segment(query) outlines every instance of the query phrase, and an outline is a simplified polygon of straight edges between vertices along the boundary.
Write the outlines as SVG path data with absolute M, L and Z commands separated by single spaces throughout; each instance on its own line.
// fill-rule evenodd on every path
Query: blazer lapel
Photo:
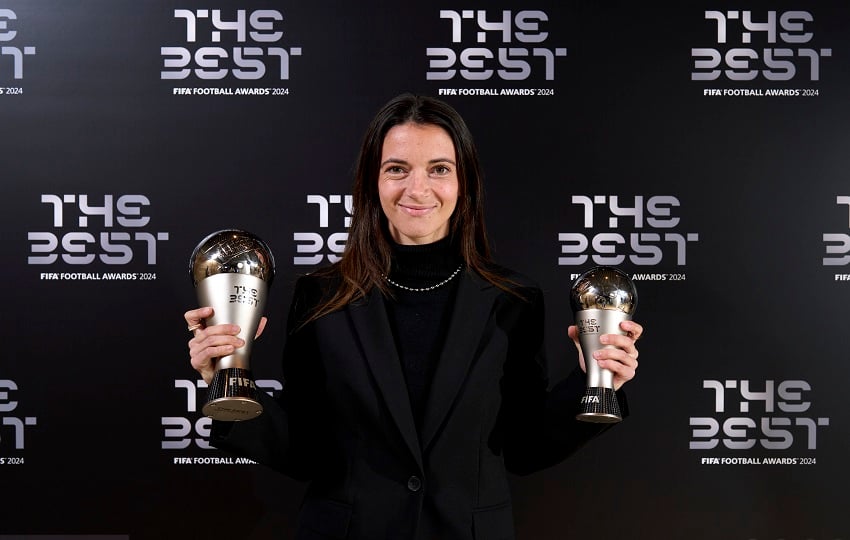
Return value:
M 428 447 L 448 413 L 467 375 L 491 312 L 494 301 L 500 290 L 472 273 L 466 272 L 458 285 L 457 296 L 446 339 L 432 383 L 421 434 L 423 449 Z
M 386 310 L 380 291 L 374 289 L 362 303 L 350 306 L 349 312 L 371 371 L 383 396 L 390 414 L 419 466 L 423 465 L 421 450 L 405 381 Z

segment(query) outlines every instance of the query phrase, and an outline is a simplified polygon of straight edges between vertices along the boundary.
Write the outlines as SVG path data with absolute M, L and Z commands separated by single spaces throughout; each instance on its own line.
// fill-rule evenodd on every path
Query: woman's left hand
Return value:
M 627 335 L 613 334 L 602 334 L 599 339 L 602 345 L 612 345 L 598 350 L 594 353 L 594 358 L 600 368 L 606 369 L 612 372 L 614 389 L 618 390 L 624 384 L 635 376 L 638 365 L 638 352 L 635 343 L 643 333 L 643 326 L 633 321 L 624 321 L 620 323 L 620 327 Z M 568 334 L 575 344 L 578 351 L 581 368 L 586 371 L 586 367 L 579 340 L 577 327 L 573 325 L 568 328 Z

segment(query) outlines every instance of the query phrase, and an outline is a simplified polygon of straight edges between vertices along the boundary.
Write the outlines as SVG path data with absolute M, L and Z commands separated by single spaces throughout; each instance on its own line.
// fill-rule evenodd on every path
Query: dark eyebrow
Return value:
M 381 163 L 381 167 L 389 163 L 395 163 L 399 164 L 408 165 L 409 163 L 403 159 L 395 158 L 388 158 Z M 429 164 L 441 163 L 446 162 L 456 166 L 456 164 L 454 160 L 447 158 L 437 158 L 435 159 L 429 160 Z
M 393 164 L 410 165 L 407 161 L 397 158 L 392 158 L 392 157 L 383 161 L 380 165 L 381 168 L 388 164 L 393 163 Z M 429 164 L 444 163 L 449 163 L 454 166 L 456 166 L 456 162 L 451 159 L 447 158 L 438 158 L 429 160 Z
M 382 167 L 389 163 L 393 163 L 397 164 L 408 165 L 408 164 L 409 163 L 404 160 L 396 158 L 391 157 L 383 161 L 380 165 L 380 167 Z
M 429 160 L 429 164 L 432 164 L 446 162 L 451 164 L 452 165 L 456 166 L 456 164 L 454 160 L 447 158 L 437 158 L 439 159 L 435 159 Z

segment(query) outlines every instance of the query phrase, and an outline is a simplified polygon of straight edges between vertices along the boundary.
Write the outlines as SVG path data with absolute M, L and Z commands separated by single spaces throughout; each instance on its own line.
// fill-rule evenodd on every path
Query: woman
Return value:
M 289 316 L 283 363 L 285 386 L 278 404 L 263 394 L 265 413 L 255 420 L 230 424 L 213 422 L 211 441 L 217 447 L 251 458 L 294 477 L 310 481 L 299 519 L 298 538 L 397 539 L 506 539 L 514 537 L 507 471 L 525 474 L 556 464 L 605 428 L 574 420 L 584 387 L 583 363 L 566 379 L 547 391 L 543 353 L 543 302 L 541 290 L 525 277 L 492 263 L 483 220 L 482 182 L 477 153 L 466 125 L 454 109 L 439 100 L 405 94 L 394 99 L 382 108 L 366 131 L 356 169 L 353 218 L 344 255 L 340 262 L 298 280 Z M 192 365 L 209 382 L 214 372 L 214 358 L 230 354 L 242 343 L 233 324 L 198 328 L 189 344 Z M 597 362 L 614 373 L 615 390 L 635 375 L 638 353 L 634 345 L 643 330 L 636 322 L 623 322 L 624 335 L 605 335 L 601 339 L 615 347 L 598 352 Z M 208 307 L 184 314 L 191 328 L 213 313 Z M 576 342 L 576 327 L 569 327 L 569 336 Z

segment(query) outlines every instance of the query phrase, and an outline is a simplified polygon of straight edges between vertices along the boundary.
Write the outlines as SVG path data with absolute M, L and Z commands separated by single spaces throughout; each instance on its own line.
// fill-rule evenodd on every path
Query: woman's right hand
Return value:
M 205 320 L 215 314 L 212 307 L 203 307 L 188 311 L 184 314 L 184 318 L 189 328 L 193 328 L 193 336 L 188 343 L 191 365 L 202 377 L 206 383 L 210 384 L 215 373 L 215 359 L 232 354 L 236 348 L 243 346 L 245 342 L 239 337 L 240 327 L 234 324 L 222 324 L 211 326 L 205 326 Z M 255 338 L 259 337 L 263 331 L 267 320 L 264 316 L 259 323 Z

